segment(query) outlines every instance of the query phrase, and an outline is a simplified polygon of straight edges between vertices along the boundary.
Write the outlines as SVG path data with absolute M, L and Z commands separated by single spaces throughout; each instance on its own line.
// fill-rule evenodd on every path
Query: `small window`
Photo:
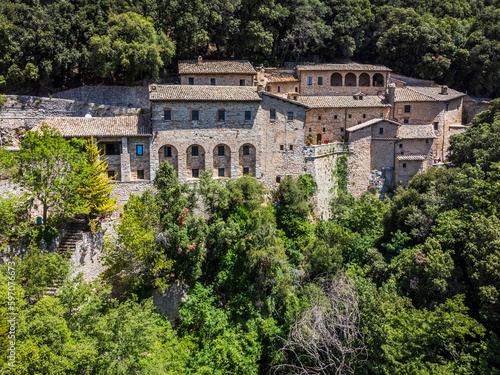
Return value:
M 105 149 L 105 155 L 120 155 L 121 153 L 121 144 L 119 143 L 106 143 L 105 145 L 104 143 Z
M 270 109 L 270 119 L 272 120 L 276 120 L 276 109 Z
M 359 98 L 359 100 L 363 100 L 363 95 L 360 95 Z
M 164 110 L 164 120 L 166 121 L 170 121 L 171 119 L 171 110 Z
M 343 126 L 342 128 L 341 126 L 340 131 L 343 132 L 344 130 Z
M 223 168 L 218 168 L 218 177 L 224 177 L 225 175 L 225 169 Z
M 449 109 L 449 103 L 446 103 L 446 111 L 450 110 Z
M 284 149 L 284 145 L 280 145 L 280 150 L 283 151 Z
M 218 113 L 218 121 L 225 121 L 225 110 L 219 110 Z
M 405 105 L 404 108 L 404 113 L 411 113 L 411 105 Z
M 322 140 L 322 135 L 321 134 L 317 134 L 317 143 L 319 144 Z
M 292 121 L 293 119 L 293 112 L 289 111 L 291 112 L 287 112 L 287 119 L 288 121 Z
M 406 153 L 403 151 L 401 151 L 400 154 L 403 155 Z
M 193 178 L 198 178 L 199 176 L 199 169 L 193 169 L 191 170 L 192 174 L 191 172 Z
M 439 123 L 437 122 L 432 123 L 434 124 L 434 130 L 438 130 L 438 127 Z
M 276 176 L 276 183 L 280 183 L 281 181 L 281 177 L 280 176 Z
M 293 151 L 293 145 L 289 145 L 290 152 L 291 151 Z
M 224 156 L 225 154 L 225 147 L 223 146 L 218 146 L 218 156 Z
M 269 86 L 267 86 L 266 89 L 267 92 L 271 92 L 271 87 Z
M 248 145 L 244 145 L 243 148 L 243 155 L 250 155 L 250 147 Z
M 379 134 L 382 134 L 380 135 L 384 134 L 384 129 L 383 128 L 379 128 Z
M 137 170 L 137 179 L 144 179 L 144 170 Z
M 308 85 L 312 85 L 313 81 L 313 78 L 311 77 L 307 77 L 307 83 Z
M 334 119 L 338 119 L 338 116 L 336 115 L 334 115 Z
M 277 92 L 280 93 L 281 91 L 281 90 L 280 86 L 277 86 Z
M 408 118 L 404 118 L 403 122 L 404 124 L 408 124 L 409 123 L 409 119 Z
M 348 118 L 352 118 L 352 115 L 350 114 L 349 113 Z
M 430 143 L 429 142 L 429 139 L 426 139 L 426 144 Z
M 199 150 L 198 146 L 192 146 L 191 151 L 191 156 L 199 156 Z
M 143 154 L 143 145 L 141 144 L 137 144 L 136 147 L 136 155 L 138 156 L 142 156 Z
M 363 118 L 366 118 L 366 114 L 363 114 Z
M 297 96 L 293 96 L 293 100 L 297 100 Z
M 318 116 L 318 120 L 321 120 L 323 118 L 320 116 Z
M 165 147 L 164 150 L 164 156 L 167 157 L 172 157 L 172 148 L 170 147 Z
M 324 126 L 323 128 L 323 132 L 326 132 L 326 128 Z
M 198 121 L 199 119 L 199 111 L 197 110 L 192 110 L 191 115 L 193 121 Z
M 245 86 L 246 84 L 246 83 L 245 79 L 240 79 L 240 86 Z
M 210 85 L 214 85 L 215 87 L 216 83 L 216 78 L 211 78 L 210 81 Z
M 108 178 L 110 178 L 114 179 L 116 176 L 115 177 L 115 172 L 114 170 L 110 170 L 107 172 Z
M 313 131 L 312 130 L 312 128 L 309 128 L 309 132 Z
M 323 85 L 323 77 L 318 77 L 318 85 Z
M 295 87 L 295 92 L 298 92 L 298 87 Z
M 383 113 L 380 113 L 380 117 L 383 117 Z
M 193 77 L 189 77 L 188 80 L 189 85 L 194 85 L 194 78 Z
M 249 175 L 249 167 L 243 167 L 243 175 Z
M 400 148 L 404 147 L 403 146 L 400 142 L 399 147 Z
M 251 111 L 245 111 L 245 119 L 246 121 L 250 121 L 251 119 Z
M 403 168 L 406 168 L 406 163 L 403 163 Z

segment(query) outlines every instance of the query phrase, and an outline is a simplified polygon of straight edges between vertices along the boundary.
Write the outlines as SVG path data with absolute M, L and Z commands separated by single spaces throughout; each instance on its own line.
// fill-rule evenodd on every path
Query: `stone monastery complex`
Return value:
M 482 109 L 469 97 L 470 108 L 465 114 L 466 95 L 445 86 L 391 74 L 391 70 L 384 66 L 353 63 L 298 65 L 292 68 L 255 68 L 247 61 L 205 61 L 200 56 L 197 60 L 179 61 L 179 84 L 150 84 L 148 88 L 149 107 L 143 115 L 121 115 L 110 117 L 52 115 L 37 121 L 36 129 L 43 123 L 55 128 L 66 138 L 95 136 L 108 159 L 108 173 L 124 184 L 117 184 L 117 191 L 135 192 L 150 185 L 161 162 L 167 161 L 177 170 L 180 180 L 195 181 L 204 170 L 212 169 L 215 178 L 237 178 L 244 175 L 253 175 L 270 188 L 275 188 L 285 175 L 312 174 L 318 184 L 316 198 L 317 214 L 324 215 L 335 184 L 334 172 L 338 156 L 347 156 L 349 170 L 348 189 L 357 196 L 370 189 L 385 189 L 407 184 L 415 174 L 446 160 L 450 136 L 466 129 L 464 118 L 470 118 Z

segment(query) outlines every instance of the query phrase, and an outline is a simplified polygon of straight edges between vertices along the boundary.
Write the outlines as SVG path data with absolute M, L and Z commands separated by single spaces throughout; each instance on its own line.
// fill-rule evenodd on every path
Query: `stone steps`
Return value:
M 73 251 L 76 249 L 76 245 L 78 241 L 82 240 L 83 233 L 89 231 L 89 227 L 84 220 L 76 220 L 69 223 L 67 229 L 66 233 L 60 243 L 56 251 L 57 253 L 69 255 Z

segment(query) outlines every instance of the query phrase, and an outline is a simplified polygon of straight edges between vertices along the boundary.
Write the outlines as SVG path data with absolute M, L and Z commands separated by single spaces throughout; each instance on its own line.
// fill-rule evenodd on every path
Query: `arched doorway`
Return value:
M 340 73 L 333 73 L 331 76 L 331 86 L 341 86 L 343 85 L 342 81 L 342 77 Z
M 202 146 L 198 145 L 192 145 L 187 148 L 186 155 L 186 166 L 187 178 L 199 178 L 199 176 L 205 169 L 205 151 Z
M 369 87 L 370 85 L 370 78 L 368 74 L 366 73 L 362 73 L 359 77 L 359 86 L 365 87 Z
M 248 175 L 255 177 L 256 173 L 256 150 L 254 146 L 250 144 L 245 144 L 240 147 L 239 152 L 239 176 Z
M 214 147 L 213 154 L 213 163 L 214 177 L 216 178 L 231 177 L 231 152 L 230 147 L 224 144 L 220 144 Z
M 373 86 L 378 87 L 384 87 L 384 78 L 382 74 L 378 73 L 376 73 L 373 77 Z
M 356 77 L 354 73 L 347 73 L 345 77 L 345 86 L 357 86 L 357 84 Z

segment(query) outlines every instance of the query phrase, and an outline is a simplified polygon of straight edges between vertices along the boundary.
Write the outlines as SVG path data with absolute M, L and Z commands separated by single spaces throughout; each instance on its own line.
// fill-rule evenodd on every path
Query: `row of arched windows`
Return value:
M 330 84 L 332 86 L 350 86 L 371 87 L 369 86 L 378 87 L 384 87 L 384 76 L 379 73 L 374 74 L 371 80 L 369 74 L 365 73 L 360 74 L 358 79 L 354 73 L 347 73 L 344 77 L 339 73 L 334 73 L 331 75 Z

